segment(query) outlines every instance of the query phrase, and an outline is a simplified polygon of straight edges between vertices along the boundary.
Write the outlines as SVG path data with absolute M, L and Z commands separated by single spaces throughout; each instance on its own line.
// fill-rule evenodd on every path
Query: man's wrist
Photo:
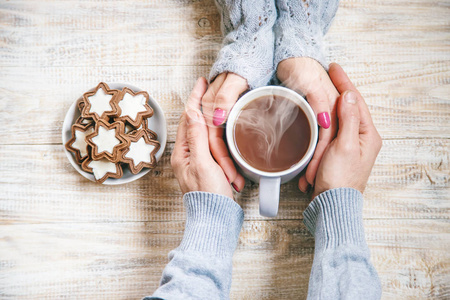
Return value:
M 216 256 L 232 256 L 236 247 L 244 216 L 241 207 L 232 199 L 222 195 L 204 192 L 190 192 L 185 194 L 183 198 L 186 209 L 187 217 L 184 236 L 179 248 L 180 250 L 191 251 L 197 251 Z
M 335 248 L 342 244 L 349 243 L 359 245 L 366 244 L 365 240 L 362 215 L 363 201 L 362 194 L 357 190 L 350 188 L 338 188 L 323 192 L 312 201 L 303 214 L 304 218 L 304 222 L 308 229 L 316 237 L 316 245 L 325 248 Z

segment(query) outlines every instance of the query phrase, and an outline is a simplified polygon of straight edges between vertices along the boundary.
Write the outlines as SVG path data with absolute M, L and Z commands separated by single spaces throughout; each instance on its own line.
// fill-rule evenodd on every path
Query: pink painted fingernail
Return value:
M 213 119 L 213 123 L 215 126 L 219 126 L 220 125 L 224 122 L 226 115 L 226 111 L 223 110 L 219 108 L 214 111 Z
M 235 191 L 239 193 L 240 193 L 240 191 L 234 183 L 231 184 Z
M 317 115 L 317 119 L 319 126 L 324 127 L 322 128 L 326 129 L 330 127 L 330 118 L 328 112 L 322 112 L 324 113 L 320 113 Z

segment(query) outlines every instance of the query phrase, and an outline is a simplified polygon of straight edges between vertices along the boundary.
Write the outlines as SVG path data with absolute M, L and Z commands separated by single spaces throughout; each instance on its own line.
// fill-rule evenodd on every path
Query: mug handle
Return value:
M 275 217 L 278 211 L 279 201 L 280 187 L 281 177 L 265 177 L 261 176 L 259 182 L 259 207 L 260 215 L 268 217 Z

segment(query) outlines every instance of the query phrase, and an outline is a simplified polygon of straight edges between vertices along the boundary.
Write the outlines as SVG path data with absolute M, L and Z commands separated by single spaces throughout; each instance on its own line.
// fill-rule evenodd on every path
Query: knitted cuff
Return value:
M 233 200 L 225 196 L 203 192 L 191 192 L 185 194 L 183 198 L 187 213 L 187 219 L 183 239 L 178 249 L 197 251 L 223 257 L 232 256 L 237 245 L 239 235 L 242 225 L 244 216 L 243 211 L 239 205 Z
M 322 193 L 316 197 L 309 205 L 303 214 L 304 219 L 304 223 L 308 229 L 315 237 L 317 246 L 324 249 L 331 248 L 337 248 L 339 245 L 348 243 L 356 245 L 366 245 L 365 239 L 362 215 L 363 201 L 362 194 L 357 190 L 350 188 L 337 188 Z
M 226 45 L 221 49 L 215 62 L 211 69 L 209 76 L 209 81 L 212 82 L 220 73 L 234 73 L 246 79 L 250 89 L 254 89 L 258 87 L 265 86 L 273 76 L 274 72 L 273 63 L 273 44 L 269 45 L 259 46 L 254 49 L 249 49 L 241 43 L 233 43 L 235 44 Z M 255 51 L 258 47 L 260 50 Z
M 219 52 L 216 60 L 211 70 L 209 78 L 211 82 L 214 78 L 220 74 L 226 72 L 232 72 L 246 79 L 248 84 L 251 89 L 265 85 L 272 77 L 274 73 L 273 59 L 274 47 L 274 36 L 272 28 L 277 17 L 275 5 L 273 0 L 244 1 L 239 2 L 228 0 L 218 2 L 218 7 L 222 17 L 222 29 L 224 36 L 223 47 Z
M 324 55 L 323 46 L 323 38 L 329 27 L 334 17 L 338 7 L 339 0 L 306 0 L 302 1 L 284 0 L 277 0 L 278 18 L 274 27 L 275 37 L 275 45 L 274 64 L 275 69 L 281 61 L 293 57 L 309 57 L 316 60 L 328 71 L 328 64 Z

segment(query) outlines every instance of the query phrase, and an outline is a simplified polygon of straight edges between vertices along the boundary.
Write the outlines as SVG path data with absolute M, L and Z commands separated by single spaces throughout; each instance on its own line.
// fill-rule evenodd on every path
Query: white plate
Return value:
M 71 138 L 71 128 L 80 115 L 77 105 L 77 103 L 83 98 L 81 97 L 73 103 L 69 109 L 65 117 L 62 129 L 62 140 L 65 153 L 71 164 L 81 175 L 90 180 L 95 182 L 94 175 L 81 169 L 81 166 L 76 163 L 74 154 L 66 149 L 65 145 Z M 159 161 L 164 152 L 167 140 L 167 128 L 164 113 L 156 100 L 149 96 L 149 105 L 153 108 L 154 112 L 152 117 L 148 119 L 148 128 L 155 132 L 157 135 L 157 139 L 161 146 L 155 156 L 157 161 Z M 138 179 L 147 174 L 151 170 L 145 167 L 142 171 L 135 175 L 130 171 L 129 167 L 124 165 L 123 170 L 123 176 L 117 179 L 113 178 L 108 178 L 102 183 L 106 185 L 115 185 L 127 183 Z M 134 92 L 138 92 L 142 90 L 132 85 L 120 83 L 107 83 L 110 88 L 120 90 L 125 87 L 131 88 Z

